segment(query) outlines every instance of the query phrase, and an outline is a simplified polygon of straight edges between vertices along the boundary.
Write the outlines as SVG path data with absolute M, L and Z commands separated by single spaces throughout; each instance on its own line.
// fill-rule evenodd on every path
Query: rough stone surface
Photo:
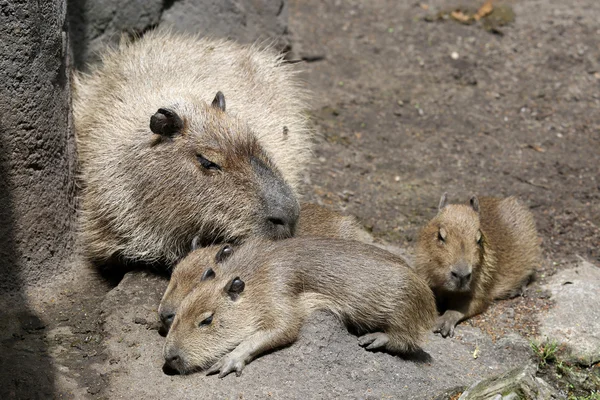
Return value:
M 180 31 L 197 32 L 215 37 L 228 37 L 248 43 L 257 40 L 274 40 L 279 48 L 283 48 L 290 43 L 286 37 L 288 30 L 287 22 L 288 16 L 288 0 L 247 0 L 243 1 L 229 0 L 181 0 L 176 2 L 161 16 L 161 24 L 166 24 Z
M 54 367 L 45 342 L 41 340 L 27 342 L 26 337 L 37 336 L 46 326 L 40 315 L 31 310 L 24 294 L 25 289 L 53 280 L 67 270 L 67 261 L 73 248 L 74 194 L 74 167 L 75 153 L 70 121 L 69 70 L 67 56 L 68 43 L 65 28 L 66 5 L 64 0 L 44 1 L 17 0 L 0 2 L 0 283 L 0 398 L 52 398 L 55 392 Z
M 71 38 L 74 63 L 78 69 L 83 68 L 86 63 L 97 60 L 99 51 L 109 44 L 118 43 L 122 34 L 138 34 L 158 24 L 163 11 L 164 5 L 162 0 L 135 0 L 131 1 L 109 0 L 68 0 L 69 34 Z
M 423 348 L 432 359 L 422 362 L 405 360 L 383 353 L 370 353 L 358 346 L 356 337 L 350 334 L 333 316 L 320 312 L 313 315 L 305 325 L 298 342 L 287 348 L 265 355 L 249 364 L 239 378 L 232 375 L 223 379 L 198 373 L 187 376 L 167 376 L 162 371 L 162 347 L 165 339 L 158 335 L 156 311 L 163 291 L 167 284 L 167 280 L 142 272 L 128 273 L 118 287 L 109 293 L 101 306 L 106 317 L 105 325 L 108 360 L 96 369 L 106 377 L 110 385 L 104 394 L 111 398 L 124 393 L 134 398 L 264 398 L 270 396 L 274 398 L 387 398 L 423 399 L 426 393 L 431 393 L 503 372 L 525 362 L 529 357 L 528 348 L 520 346 L 497 346 L 478 329 L 464 326 L 458 328 L 459 339 L 443 339 L 432 334 Z M 478 358 L 472 357 L 477 347 Z
M 74 142 L 71 132 L 70 117 L 69 72 L 67 64 L 67 37 L 64 30 L 65 6 L 63 1 L 42 2 L 22 1 L 0 2 L 0 125 L 1 133 L 0 152 L 0 261 L 3 277 L 0 289 L 18 289 L 24 284 L 34 284 L 52 277 L 64 267 L 60 264 L 70 255 L 73 243 L 74 199 Z
M 563 399 L 567 397 L 561 395 L 546 382 L 542 379 L 535 376 L 536 368 L 532 366 L 526 366 L 513 369 L 503 374 L 486 379 L 475 383 L 462 393 L 458 400 L 483 400 L 487 399 L 502 400 L 546 400 Z
M 549 290 L 555 303 L 554 307 L 542 318 L 540 330 L 540 340 L 555 340 L 562 344 L 568 345 L 572 358 L 583 365 L 591 365 L 600 361 L 600 268 L 582 259 L 575 268 L 562 271 L 551 277 L 545 288 Z
M 73 44 L 72 49 L 76 67 L 84 70 L 86 64 L 97 61 L 99 51 L 108 44 L 117 44 L 122 34 L 131 35 L 142 34 L 149 29 L 158 26 L 167 26 L 176 31 L 205 34 L 215 37 L 232 38 L 242 42 L 250 43 L 260 39 L 274 41 L 278 48 L 282 49 L 289 45 L 287 22 L 287 0 L 154 0 L 134 0 L 130 1 L 112 0 L 69 0 L 68 7 L 70 34 Z

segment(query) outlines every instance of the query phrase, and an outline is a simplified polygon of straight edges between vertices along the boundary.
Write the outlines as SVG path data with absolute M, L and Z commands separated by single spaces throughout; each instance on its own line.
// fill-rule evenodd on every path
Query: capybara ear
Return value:
M 446 241 L 447 233 L 446 229 L 442 227 L 440 227 L 438 231 L 438 240 L 442 241 L 440 242 L 444 242 Z
M 439 212 L 440 211 L 447 205 L 447 201 L 448 193 L 446 192 L 444 192 L 441 197 L 440 200 L 438 207 Z
M 201 278 L 201 281 L 205 281 L 207 280 L 214 279 L 216 275 L 213 269 L 211 268 L 207 268 L 209 269 L 205 270 Z
M 478 198 L 475 195 L 471 197 L 470 201 L 470 205 L 473 209 L 475 212 L 479 213 L 480 209 L 479 202 Z
M 199 248 L 200 247 L 199 242 L 199 236 L 195 236 L 192 241 L 191 246 L 191 250 L 193 251 Z
M 233 254 L 233 248 L 229 245 L 224 245 L 218 252 L 215 257 L 215 261 L 216 263 L 220 263 L 224 261 L 228 258 Z
M 150 128 L 153 133 L 158 134 L 162 136 L 166 136 L 171 137 L 181 132 L 183 128 L 183 121 L 179 115 L 175 111 L 168 109 L 164 108 L 160 108 L 150 119 Z
M 235 301 L 244 290 L 245 286 L 245 284 L 239 277 L 235 277 L 233 280 L 226 285 L 225 290 L 231 299 Z
M 212 107 L 218 108 L 225 113 L 226 109 L 226 104 L 224 94 L 220 91 L 218 91 L 213 101 L 212 102 Z

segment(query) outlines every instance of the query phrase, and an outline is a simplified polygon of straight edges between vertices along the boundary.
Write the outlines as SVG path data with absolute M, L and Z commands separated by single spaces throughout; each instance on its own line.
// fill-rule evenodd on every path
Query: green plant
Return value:
M 561 378 L 565 375 L 567 375 L 571 374 L 573 368 L 570 364 L 562 360 L 560 360 L 556 365 L 556 372 L 558 377 Z
M 569 395 L 567 400 L 600 400 L 600 392 L 593 392 L 586 396 L 576 396 L 571 394 Z
M 530 346 L 534 354 L 537 358 L 539 367 L 544 367 L 553 362 L 556 361 L 556 354 L 558 350 L 559 346 L 556 341 L 543 341 L 545 342 L 530 341 Z

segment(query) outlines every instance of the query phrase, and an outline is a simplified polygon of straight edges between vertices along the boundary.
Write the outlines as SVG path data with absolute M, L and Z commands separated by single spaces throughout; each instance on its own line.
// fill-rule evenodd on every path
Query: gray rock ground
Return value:
M 540 329 L 540 340 L 554 340 L 562 344 L 568 344 L 572 359 L 584 365 L 591 365 L 600 362 L 600 268 L 582 259 L 574 268 L 565 270 L 558 273 L 550 278 L 548 284 L 544 286 L 551 293 L 554 305 L 542 319 Z
M 536 368 L 533 366 L 525 366 L 509 371 L 504 374 L 477 382 L 465 390 L 461 395 L 458 400 L 477 400 L 484 399 L 507 400 L 529 399 L 544 400 L 566 399 L 565 395 L 561 395 L 544 380 L 536 376 Z

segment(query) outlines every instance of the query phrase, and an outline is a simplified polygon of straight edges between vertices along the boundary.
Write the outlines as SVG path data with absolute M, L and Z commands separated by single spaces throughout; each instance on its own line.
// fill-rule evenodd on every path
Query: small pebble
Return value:
M 451 53 L 451 57 L 453 60 L 457 60 L 459 58 L 459 54 L 457 52 L 453 52 Z

